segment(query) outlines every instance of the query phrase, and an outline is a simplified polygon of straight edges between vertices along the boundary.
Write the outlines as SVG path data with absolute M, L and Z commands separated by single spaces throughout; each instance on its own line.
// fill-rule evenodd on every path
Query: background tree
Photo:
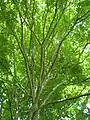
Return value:
M 89 68 L 90 58 L 89 54 L 90 44 L 89 38 L 90 34 L 90 4 L 89 0 L 43 0 L 1 0 L 0 5 L 0 92 L 0 120 L 47 120 L 64 120 L 69 119 L 71 120 L 76 119 L 76 120 L 80 119 L 84 120 L 89 118 L 88 116 L 90 111 L 89 102 L 90 101 L 89 96 L 90 95 L 89 90 L 90 66 Z

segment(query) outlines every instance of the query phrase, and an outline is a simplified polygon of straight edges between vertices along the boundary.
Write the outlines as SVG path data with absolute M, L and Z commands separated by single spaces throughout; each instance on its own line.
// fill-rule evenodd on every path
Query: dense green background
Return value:
M 90 84 L 90 0 L 0 0 L 0 120 L 37 120 L 33 117 L 35 112 L 39 111 L 39 120 L 90 120 Z M 32 119 L 28 118 L 30 112 L 34 114 Z M 34 104 L 38 105 L 34 109 L 31 108 Z

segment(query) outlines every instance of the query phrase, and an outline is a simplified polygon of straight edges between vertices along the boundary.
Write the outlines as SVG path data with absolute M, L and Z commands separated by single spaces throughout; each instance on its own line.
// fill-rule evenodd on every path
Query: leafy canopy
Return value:
M 0 120 L 38 120 L 36 119 L 43 120 L 76 120 L 80 119 L 85 120 L 89 120 L 90 110 L 89 86 L 90 72 L 90 65 L 89 67 L 90 59 L 90 23 L 90 0 L 1 0 L 0 5 Z

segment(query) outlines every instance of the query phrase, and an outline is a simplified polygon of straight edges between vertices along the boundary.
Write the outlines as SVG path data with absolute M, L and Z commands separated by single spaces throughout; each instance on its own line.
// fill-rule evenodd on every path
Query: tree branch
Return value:
M 50 32 L 52 26 L 54 22 L 57 15 L 58 10 L 57 7 L 57 2 L 56 0 L 55 7 L 55 12 L 53 18 L 51 22 L 48 30 L 45 38 L 42 43 L 43 44 L 44 44 Z
M 14 0 L 12 0 L 18 11 L 20 15 L 23 19 L 23 20 L 26 24 L 26 25 L 30 30 L 30 32 L 31 30 L 36 39 L 39 45 L 41 45 L 41 44 L 37 36 L 34 31 L 33 31 L 31 27 L 27 22 L 25 18 L 23 16 L 17 4 Z M 27 17 L 27 19 L 28 19 L 28 18 Z
M 63 82 L 61 82 L 55 86 L 51 92 L 49 93 L 44 101 L 41 106 L 44 106 L 42 105 L 46 104 L 47 101 L 56 90 L 57 88 L 64 84 L 65 84 L 64 80 Z
M 68 98 L 63 98 L 65 99 L 58 100 L 51 102 L 48 103 L 43 106 L 46 106 L 51 104 L 55 104 L 68 101 L 73 100 L 86 96 L 86 97 L 90 95 L 90 93 L 86 93 L 84 94 L 83 94 L 76 96 Z
M 53 104 L 57 104 L 69 101 L 78 99 L 79 98 L 83 97 L 87 96 L 85 97 L 90 96 L 90 93 L 86 93 L 84 94 L 78 95 L 73 97 L 61 99 L 62 100 L 56 100 L 52 102 L 47 103 L 40 106 L 35 112 L 36 112 L 40 109 L 43 109 L 48 106 Z
M 23 25 L 21 16 L 20 12 L 19 12 L 21 23 L 21 40 L 22 44 L 20 44 L 19 39 L 17 35 L 13 29 L 10 23 L 5 15 L 2 5 L 1 8 L 4 18 L 8 25 L 11 30 L 12 33 L 16 40 L 18 44 L 18 46 L 23 56 L 25 64 L 26 70 L 27 75 L 30 89 L 31 92 L 32 90 L 32 83 L 30 75 L 32 71 L 31 70 L 29 63 L 28 58 L 25 51 L 23 43 L 23 27 L 22 23 Z
M 55 57 L 54 57 L 51 65 L 48 71 L 48 76 L 52 70 L 53 67 L 55 63 L 59 53 L 60 48 L 63 43 L 72 31 L 76 24 L 77 24 L 83 20 L 87 15 L 90 11 L 89 9 L 86 13 L 79 18 L 76 19 L 74 23 L 70 28 L 69 30 L 59 43 L 58 47 L 57 48 Z

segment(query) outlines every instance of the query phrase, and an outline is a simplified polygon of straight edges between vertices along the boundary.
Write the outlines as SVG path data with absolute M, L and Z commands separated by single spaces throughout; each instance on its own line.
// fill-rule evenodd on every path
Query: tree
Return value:
M 90 23 L 90 2 L 85 0 L 50 0 L 1 0 L 0 5 L 0 72 L 1 70 L 0 77 L 0 119 L 3 120 L 36 120 L 41 119 L 39 120 L 62 119 L 80 119 L 78 118 L 84 119 L 85 116 L 83 111 L 86 105 L 90 100 L 88 96 L 90 95 L 89 90 L 89 83 L 90 75 L 89 77 L 90 69 L 89 64 L 90 60 L 89 53 L 90 43 L 89 39 L 90 31 L 89 27 Z M 77 107 L 81 106 L 79 105 L 83 105 L 82 112 L 78 112 Z M 75 110 L 76 113 L 71 114 L 72 110 Z M 80 115 L 83 113 L 81 117 Z M 73 103 L 74 107 L 72 105 Z

